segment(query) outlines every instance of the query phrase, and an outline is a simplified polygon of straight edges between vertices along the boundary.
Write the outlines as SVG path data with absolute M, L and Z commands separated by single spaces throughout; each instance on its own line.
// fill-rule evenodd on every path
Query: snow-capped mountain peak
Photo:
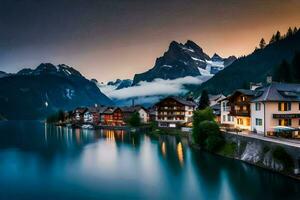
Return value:
M 19 75 L 32 75 L 49 74 L 53 74 L 63 76 L 72 76 L 83 77 L 80 72 L 71 67 L 68 66 L 64 64 L 55 65 L 51 63 L 42 63 L 34 69 L 26 68 L 23 69 L 16 73 Z

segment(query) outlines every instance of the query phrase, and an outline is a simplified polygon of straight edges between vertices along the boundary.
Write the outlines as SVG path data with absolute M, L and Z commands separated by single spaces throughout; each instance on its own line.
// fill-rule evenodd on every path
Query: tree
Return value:
M 206 136 L 205 132 L 201 131 L 200 126 L 201 122 L 206 121 L 214 121 L 214 119 L 215 117 L 211 108 L 207 108 L 203 110 L 200 110 L 194 111 L 193 116 L 193 127 L 192 134 L 194 142 L 198 144 L 203 144 L 206 138 Z
M 294 34 L 292 29 L 293 28 L 289 27 L 287 33 L 286 32 L 286 37 L 288 37 Z
M 205 109 L 205 108 L 209 107 L 210 103 L 210 102 L 207 90 L 203 90 L 200 98 L 198 109 L 201 110 Z
M 260 41 L 259 45 L 260 49 L 264 49 L 266 47 L 266 43 L 263 37 Z
M 271 44 L 275 42 L 276 41 L 275 36 L 274 34 L 273 34 L 269 42 L 269 44 Z
M 300 52 L 296 52 L 292 61 L 291 69 L 291 73 L 293 74 L 294 81 L 298 83 L 300 83 Z
M 53 114 L 48 117 L 47 117 L 46 121 L 49 123 L 52 123 L 63 122 L 65 119 L 64 111 L 63 110 L 59 110 L 58 112 Z
M 296 34 L 298 30 L 297 27 L 294 27 L 293 34 Z
M 140 126 L 141 122 L 141 120 L 138 112 L 134 112 L 129 119 L 128 122 L 130 126 L 135 127 Z
M 274 73 L 274 80 L 280 82 L 292 82 L 292 77 L 289 63 L 285 60 L 282 61 L 282 62 L 277 68 Z
M 280 39 L 281 41 L 282 36 L 281 38 L 281 34 L 278 30 L 275 35 L 275 40 L 277 43 Z

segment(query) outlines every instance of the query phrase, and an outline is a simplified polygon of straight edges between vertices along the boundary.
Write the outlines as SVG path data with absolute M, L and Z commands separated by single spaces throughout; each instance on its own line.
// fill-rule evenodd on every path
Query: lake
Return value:
M 0 122 L 0 199 L 147 199 L 229 199 L 300 199 L 300 182 L 284 176 L 238 161 L 221 157 L 189 147 L 187 140 L 172 136 L 151 137 L 141 133 L 132 134 L 121 131 L 103 130 L 85 130 L 57 127 L 34 121 L 11 121 L 7 122 Z

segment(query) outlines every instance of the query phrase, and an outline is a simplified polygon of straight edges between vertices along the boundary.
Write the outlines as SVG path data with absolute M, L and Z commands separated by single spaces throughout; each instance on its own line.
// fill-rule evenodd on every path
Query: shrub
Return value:
M 46 121 L 49 123 L 55 123 L 60 121 L 64 121 L 64 112 L 61 110 L 57 111 L 59 112 L 53 114 L 48 117 L 47 117 Z
M 209 121 L 214 121 L 214 116 L 212 110 L 209 108 L 205 108 L 207 109 L 194 111 L 193 116 L 193 127 L 192 134 L 194 141 L 195 142 L 199 144 L 199 141 L 200 123 L 206 120 Z
M 141 125 L 141 122 L 140 117 L 138 112 L 134 112 L 131 116 L 128 121 L 129 125 L 133 127 L 136 127 Z
M 222 147 L 224 143 L 224 140 L 221 135 L 219 135 L 215 134 L 215 135 L 208 136 L 208 137 L 205 142 L 206 149 L 209 151 L 215 152 L 216 151 Z
M 275 147 L 275 148 L 272 153 L 273 158 L 278 161 L 283 163 L 286 169 L 292 168 L 294 164 L 293 165 L 293 160 L 292 158 L 286 151 L 283 147 L 279 146 Z

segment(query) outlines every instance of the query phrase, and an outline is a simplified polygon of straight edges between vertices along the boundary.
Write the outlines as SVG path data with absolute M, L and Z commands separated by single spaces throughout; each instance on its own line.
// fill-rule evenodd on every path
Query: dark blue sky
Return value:
M 226 1 L 216 0 L 184 0 L 163 1 L 129 0 L 36 0 L 0 0 L 0 71 L 15 72 L 24 67 L 34 67 L 42 62 L 65 63 L 78 69 L 89 78 L 95 77 L 100 81 L 104 81 L 119 77 L 124 78 L 131 78 L 135 73 L 142 72 L 153 66 L 156 58 L 164 52 L 172 40 L 183 42 L 188 39 L 195 41 L 210 55 L 216 52 L 223 56 L 247 54 L 254 49 L 261 37 L 266 37 L 267 41 L 271 34 L 277 30 L 285 31 L 289 26 L 299 26 L 300 18 L 300 0 L 260 0 L 244 1 L 230 0 Z

